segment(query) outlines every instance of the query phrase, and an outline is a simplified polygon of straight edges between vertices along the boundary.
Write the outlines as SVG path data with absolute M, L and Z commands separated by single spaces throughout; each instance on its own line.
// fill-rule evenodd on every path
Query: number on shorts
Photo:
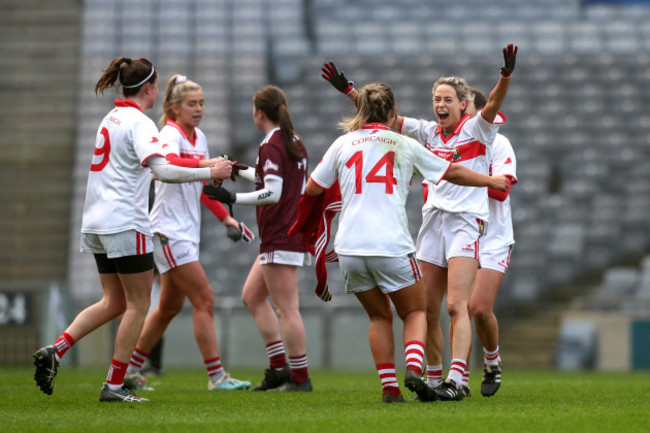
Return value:
M 397 181 L 393 174 L 395 151 L 389 151 L 380 159 L 365 177 L 365 181 L 368 183 L 385 183 L 385 194 L 393 194 L 393 185 L 397 184 Z M 346 167 L 350 168 L 354 165 L 355 173 L 355 194 L 362 194 L 362 188 L 363 156 L 363 151 L 358 151 L 350 158 L 346 164 Z M 380 175 L 377 174 L 384 165 L 385 167 L 385 175 Z

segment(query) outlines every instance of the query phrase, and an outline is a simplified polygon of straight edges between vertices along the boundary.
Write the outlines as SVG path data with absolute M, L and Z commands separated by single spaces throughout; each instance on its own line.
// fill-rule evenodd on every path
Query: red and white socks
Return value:
M 210 382 L 215 382 L 222 378 L 226 374 L 221 362 L 220 357 L 217 357 L 212 359 L 204 360 L 204 364 L 208 374 Z
M 430 388 L 436 388 L 441 384 L 443 380 L 443 376 L 442 365 L 427 365 L 427 382 Z
M 395 368 L 395 364 L 377 364 L 376 368 L 380 378 L 382 386 L 382 395 L 389 393 L 395 396 L 397 396 L 401 394 L 397 380 Z
M 295 383 L 301 383 L 305 382 L 309 378 L 308 369 L 308 365 L 307 354 L 294 357 L 289 356 L 289 365 L 293 379 Z
M 497 345 L 496 349 L 493 351 L 489 351 L 485 348 L 483 349 L 484 351 L 484 361 L 486 365 L 496 366 L 497 365 L 501 362 L 501 359 L 499 353 L 499 346 Z
M 461 385 L 465 386 L 465 387 L 469 388 L 469 383 L 470 371 L 468 368 L 463 374 Z
M 115 359 L 112 359 L 111 365 L 107 377 L 106 382 L 111 390 L 118 390 L 123 386 L 128 364 Z
M 143 366 L 147 359 L 149 354 L 144 352 L 140 350 L 136 347 L 131 357 L 127 370 L 126 374 L 134 374 L 138 373 Z
M 64 332 L 54 343 L 55 349 L 55 357 L 57 361 L 60 361 L 63 356 L 75 343 L 74 339 L 68 334 Z
M 466 370 L 467 365 L 465 360 L 461 359 L 452 359 L 452 362 L 448 376 L 448 380 L 449 379 L 453 380 L 459 387 L 462 384 L 463 376 Z
M 405 350 L 406 368 L 411 370 L 415 372 L 418 376 L 422 375 L 422 368 L 424 360 L 424 344 L 419 341 L 414 340 L 406 343 L 405 346 Z

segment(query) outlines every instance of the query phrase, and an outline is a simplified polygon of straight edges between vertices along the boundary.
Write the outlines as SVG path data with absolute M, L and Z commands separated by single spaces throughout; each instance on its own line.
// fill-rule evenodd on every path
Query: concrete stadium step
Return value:
M 0 238 L 0 244 L 8 247 L 1 252 L 0 280 L 34 279 L 65 279 L 67 274 L 69 231 L 69 217 L 72 191 L 73 151 L 76 132 L 76 104 L 78 92 L 78 61 L 80 41 L 82 1 L 74 0 L 41 1 L 37 0 L 4 0 L 0 17 L 0 55 L 4 60 L 0 75 L 0 140 L 3 144 L 3 151 L 0 157 L 0 183 L 13 187 L 0 189 L 0 224 L 3 228 Z
M 26 25 L 55 25 L 68 24 L 71 22 L 79 22 L 80 18 L 79 11 L 79 2 L 71 0 L 44 1 L 32 0 L 3 0 L 3 14 L 0 15 L 0 25 L 4 26 L 17 24 Z
M 563 306 L 556 306 L 548 310 L 539 311 L 528 316 L 515 319 L 508 319 L 501 324 L 500 349 L 503 355 L 504 364 L 507 368 L 526 369 L 552 369 L 554 353 L 559 332 L 561 311 L 563 311 Z

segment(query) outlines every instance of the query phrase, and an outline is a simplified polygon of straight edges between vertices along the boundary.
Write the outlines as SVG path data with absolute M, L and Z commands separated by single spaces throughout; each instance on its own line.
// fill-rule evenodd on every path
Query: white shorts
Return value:
M 465 213 L 452 213 L 435 208 L 431 208 L 423 217 L 423 222 L 419 232 L 416 244 L 417 259 L 443 267 L 448 267 L 448 260 L 454 257 L 468 257 L 480 260 L 481 246 L 480 238 L 486 234 L 487 222 Z
M 421 279 L 421 271 L 413 253 L 403 257 L 356 256 L 338 256 L 340 269 L 345 280 L 347 293 L 356 293 L 366 291 L 378 287 L 385 294 L 397 291 L 403 288 L 411 286 Z
M 513 244 L 499 249 L 491 250 L 482 250 L 480 258 L 481 268 L 490 269 L 501 272 L 505 274 L 509 266 Z
M 170 239 L 163 235 L 156 233 L 153 240 L 154 246 L 154 260 L 160 275 L 176 267 L 199 260 L 199 244 L 188 240 L 176 240 Z
M 145 235 L 134 230 L 128 230 L 123 232 L 112 234 L 81 233 L 80 244 L 81 252 L 96 254 L 106 254 L 109 259 L 147 254 L 153 252 L 153 246 L 152 237 Z
M 276 250 L 274 251 L 260 253 L 260 259 L 259 263 L 262 265 L 269 264 L 280 264 L 298 266 L 305 266 L 311 264 L 311 255 L 308 253 L 295 252 L 291 251 Z

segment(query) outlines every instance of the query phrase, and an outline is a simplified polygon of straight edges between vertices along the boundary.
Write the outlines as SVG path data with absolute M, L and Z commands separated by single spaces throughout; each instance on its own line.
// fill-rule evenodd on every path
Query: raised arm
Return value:
M 333 86 L 338 91 L 347 96 L 352 101 L 356 103 L 356 99 L 358 95 L 357 91 L 354 87 L 354 81 L 348 80 L 343 71 L 339 71 L 333 61 L 323 63 L 321 76 Z M 397 115 L 389 126 L 393 129 L 400 130 L 404 117 Z
M 325 62 L 321 69 L 322 71 L 321 76 L 326 80 L 337 90 L 350 98 L 354 102 L 356 101 L 357 93 L 356 89 L 354 87 L 354 82 L 347 79 L 343 71 L 339 71 L 333 61 Z
M 501 106 L 506 97 L 512 72 L 514 71 L 518 46 L 509 43 L 503 50 L 504 65 L 500 68 L 501 75 L 496 85 L 490 93 L 486 104 L 481 113 L 482 117 L 489 122 L 493 122 L 496 117 Z

